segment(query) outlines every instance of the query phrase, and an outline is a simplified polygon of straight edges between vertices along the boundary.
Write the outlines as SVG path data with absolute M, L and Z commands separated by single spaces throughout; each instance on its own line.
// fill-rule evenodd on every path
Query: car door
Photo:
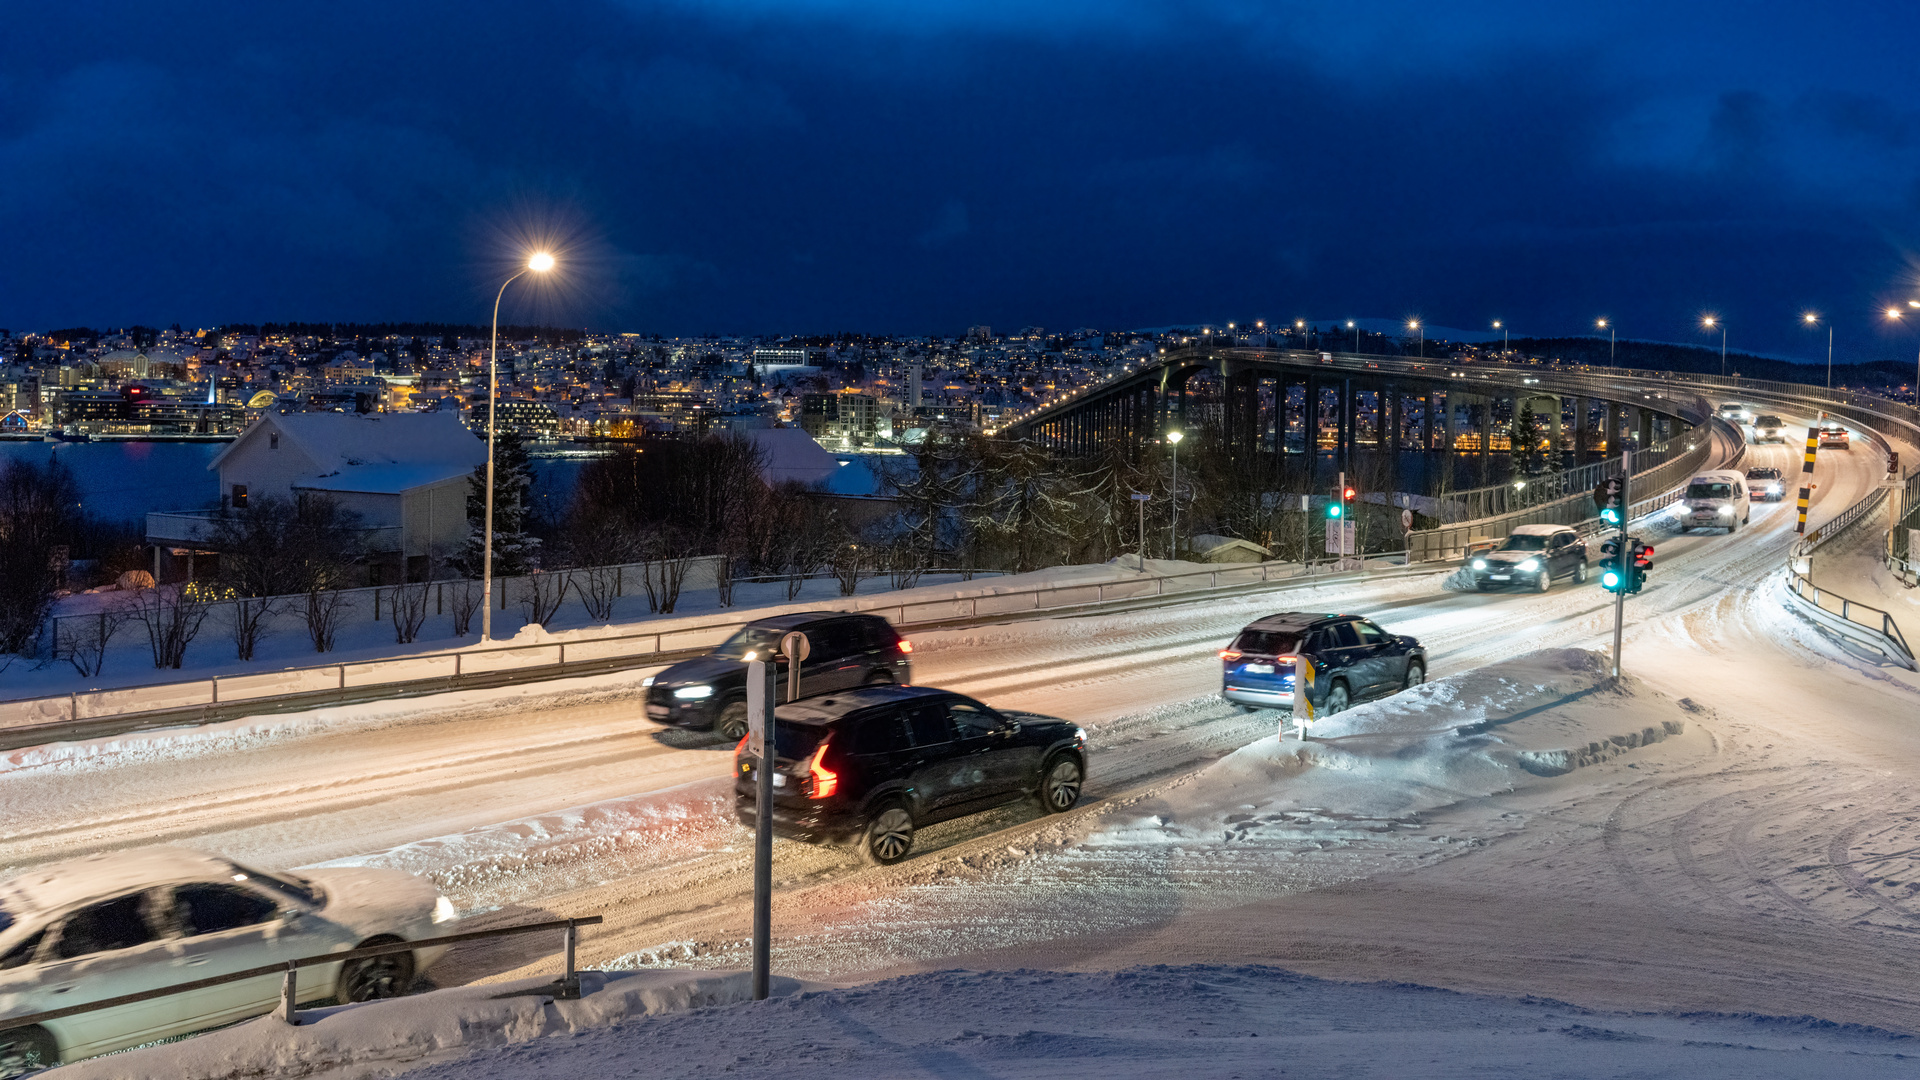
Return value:
M 1391 694 L 1404 686 L 1408 659 L 1405 648 L 1401 645 L 1398 638 L 1368 620 L 1360 620 L 1355 625 L 1360 638 L 1371 683 L 1370 694 L 1379 695 Z
M 1000 797 L 1027 787 L 1029 776 L 1038 776 L 1040 748 L 1020 745 L 1011 722 L 980 703 L 954 695 L 946 700 L 949 720 L 953 731 L 956 759 L 966 766 L 972 790 L 958 792 L 955 802 Z
M 1344 679 L 1348 685 L 1351 698 L 1357 702 L 1367 694 L 1368 677 L 1364 667 L 1360 665 L 1360 646 L 1358 636 L 1351 622 L 1341 622 L 1320 628 L 1315 634 L 1316 646 L 1315 657 L 1325 666 L 1316 676 L 1317 689 L 1323 699 L 1335 680 Z
M 1559 577 L 1573 574 L 1580 560 L 1580 551 L 1577 535 L 1571 532 L 1554 534 L 1553 541 L 1551 569 L 1554 576 Z
M 138 890 L 88 905 L 67 914 L 51 932 L 51 943 L 41 951 L 39 1008 L 49 1010 L 167 987 L 184 980 L 173 963 L 178 944 L 157 914 L 166 890 Z M 79 1014 L 57 1023 L 64 1052 L 70 1057 L 101 1053 L 134 1045 L 173 1033 L 178 1008 L 177 995 L 168 995 Z
M 934 820 L 946 814 L 956 798 L 954 745 L 946 704 L 938 699 L 913 704 L 904 711 L 912 747 L 907 777 L 915 806 L 916 819 Z
M 274 900 L 235 882 L 198 882 L 176 886 L 172 892 L 173 916 L 182 936 L 178 963 L 182 981 L 208 978 L 327 952 L 336 943 L 300 911 L 284 908 Z M 271 1011 L 281 994 L 282 975 L 276 974 L 224 984 L 181 996 L 180 1023 L 190 1029 L 211 1026 Z M 315 978 L 312 986 L 302 986 L 302 998 L 326 996 L 326 988 Z

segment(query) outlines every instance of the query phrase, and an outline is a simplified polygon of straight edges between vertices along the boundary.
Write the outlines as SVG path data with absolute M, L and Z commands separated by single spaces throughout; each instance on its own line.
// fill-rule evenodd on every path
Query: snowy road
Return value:
M 1522 926 L 1554 904 L 1517 910 L 1499 898 L 1563 891 L 1588 903 L 1622 896 L 1676 925 L 1722 912 L 1741 937 L 1802 935 L 1783 955 L 1856 955 L 1865 996 L 1830 995 L 1856 1014 L 1910 1007 L 1914 996 L 1882 972 L 1920 924 L 1905 868 L 1885 874 L 1876 858 L 1914 846 L 1914 737 L 1894 719 L 1920 713 L 1909 685 L 1844 665 L 1751 587 L 1779 565 L 1793 530 L 1790 501 L 1754 507 L 1752 526 L 1736 535 L 1662 536 L 1648 590 L 1631 601 L 1627 665 L 1673 695 L 1704 703 L 1697 734 L 1646 751 L 1644 761 L 1591 768 L 1550 786 L 1431 815 L 1419 826 L 1454 842 L 1397 837 L 1394 823 L 1324 821 L 1303 826 L 1284 875 L 1268 861 L 1193 870 L 1076 844 L 1206 762 L 1271 732 L 1272 719 L 1222 708 L 1213 649 L 1252 617 L 1287 608 L 1357 610 L 1428 644 L 1436 677 L 1552 645 L 1601 647 L 1611 627 L 1611 597 L 1592 585 L 1528 594 L 1447 593 L 1434 575 L 1112 615 L 1036 620 L 922 635 L 916 642 L 916 678 L 1000 703 L 1070 717 L 1090 729 L 1094 751 L 1088 806 L 1059 820 L 1016 807 L 926 831 L 920 856 L 889 870 L 863 869 L 844 852 L 780 843 L 782 970 L 826 976 L 951 962 L 956 955 L 1097 967 L 1137 956 L 1193 962 L 1261 958 L 1328 974 L 1408 971 L 1381 959 L 1395 948 L 1432 966 L 1424 981 L 1492 990 L 1537 990 L 1607 1004 L 1609 966 L 1536 964 L 1541 986 L 1501 964 L 1500 920 Z M 431 874 L 464 908 L 606 914 L 609 930 L 586 944 L 588 961 L 720 963 L 744 937 L 745 837 L 727 815 L 725 746 L 638 719 L 633 674 L 579 684 L 316 714 L 62 750 L 12 752 L 0 777 L 0 863 L 14 868 L 89 851 L 174 840 L 272 866 L 367 859 Z M 1823 470 L 1814 519 L 1850 504 L 1879 478 L 1862 454 Z M 495 973 L 538 958 L 527 945 L 457 953 L 436 975 L 443 981 Z M 1480 935 L 1432 933 L 1422 917 L 1475 890 L 1490 895 Z M 1232 913 L 1270 904 L 1290 933 L 1249 941 Z M 1797 471 L 1797 447 L 1749 447 L 1747 460 Z M 1776 978 L 1741 999 L 1747 1008 L 1786 982 Z M 1677 965 L 1678 971 L 1710 970 L 1715 956 Z

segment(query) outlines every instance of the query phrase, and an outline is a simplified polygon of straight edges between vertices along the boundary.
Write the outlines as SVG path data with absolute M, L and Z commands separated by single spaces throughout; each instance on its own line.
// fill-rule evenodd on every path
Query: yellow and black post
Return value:
M 1819 435 L 1819 422 L 1824 420 L 1823 412 L 1814 426 L 1810 427 L 1806 441 L 1801 480 L 1797 501 L 1798 515 L 1796 534 L 1804 534 L 1810 501 L 1811 486 Z

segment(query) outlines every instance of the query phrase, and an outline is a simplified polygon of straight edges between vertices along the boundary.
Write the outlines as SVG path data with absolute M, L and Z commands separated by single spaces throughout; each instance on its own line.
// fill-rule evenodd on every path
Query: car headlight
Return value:
M 1735 512 L 1731 506 L 1721 506 L 1718 511 L 1721 516 L 1730 516 Z
M 1766 491 L 1770 494 L 1778 494 L 1782 492 L 1782 487 L 1778 484 L 1769 484 Z
M 1537 559 L 1530 558 L 1520 563 L 1518 568 L 1523 571 L 1537 571 L 1540 565 Z
M 441 924 L 458 919 L 458 914 L 451 900 L 443 895 L 439 895 L 436 900 L 432 918 L 433 924 Z
M 677 699 L 688 700 L 706 699 L 714 692 L 712 686 L 703 684 L 684 687 L 678 689 L 673 692 L 673 696 Z
M 1087 734 L 1083 727 L 1076 726 L 1074 729 L 1076 740 L 1079 744 L 1084 746 L 1087 740 Z
M 1472 568 L 1478 570 L 1483 570 L 1487 568 L 1487 564 L 1485 560 L 1477 559 L 1472 562 Z

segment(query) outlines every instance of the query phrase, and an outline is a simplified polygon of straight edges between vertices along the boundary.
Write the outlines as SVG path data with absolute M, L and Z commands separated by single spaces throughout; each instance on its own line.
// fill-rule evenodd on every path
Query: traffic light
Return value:
M 1654 549 L 1637 538 L 1628 538 L 1623 559 L 1621 543 L 1617 537 L 1603 541 L 1600 565 L 1601 585 L 1608 591 L 1630 595 L 1638 593 L 1643 588 L 1647 571 L 1651 568 Z
M 1601 519 L 1609 525 L 1621 525 L 1624 511 L 1622 496 L 1623 482 L 1620 477 L 1609 477 L 1599 482 L 1593 492 L 1593 498 Z
M 1631 538 L 1629 546 L 1628 557 L 1624 562 L 1627 594 L 1635 594 L 1642 590 L 1645 580 L 1647 571 L 1651 568 L 1654 549 L 1635 538 Z
M 1604 590 L 1617 593 L 1625 591 L 1629 576 L 1624 573 L 1619 555 L 1620 545 L 1618 538 L 1609 538 L 1602 543 L 1602 558 L 1600 562 L 1600 579 Z
M 1352 485 L 1341 488 L 1335 489 L 1329 501 L 1327 509 L 1327 517 L 1331 520 L 1343 519 L 1348 516 L 1348 508 L 1356 493 Z

